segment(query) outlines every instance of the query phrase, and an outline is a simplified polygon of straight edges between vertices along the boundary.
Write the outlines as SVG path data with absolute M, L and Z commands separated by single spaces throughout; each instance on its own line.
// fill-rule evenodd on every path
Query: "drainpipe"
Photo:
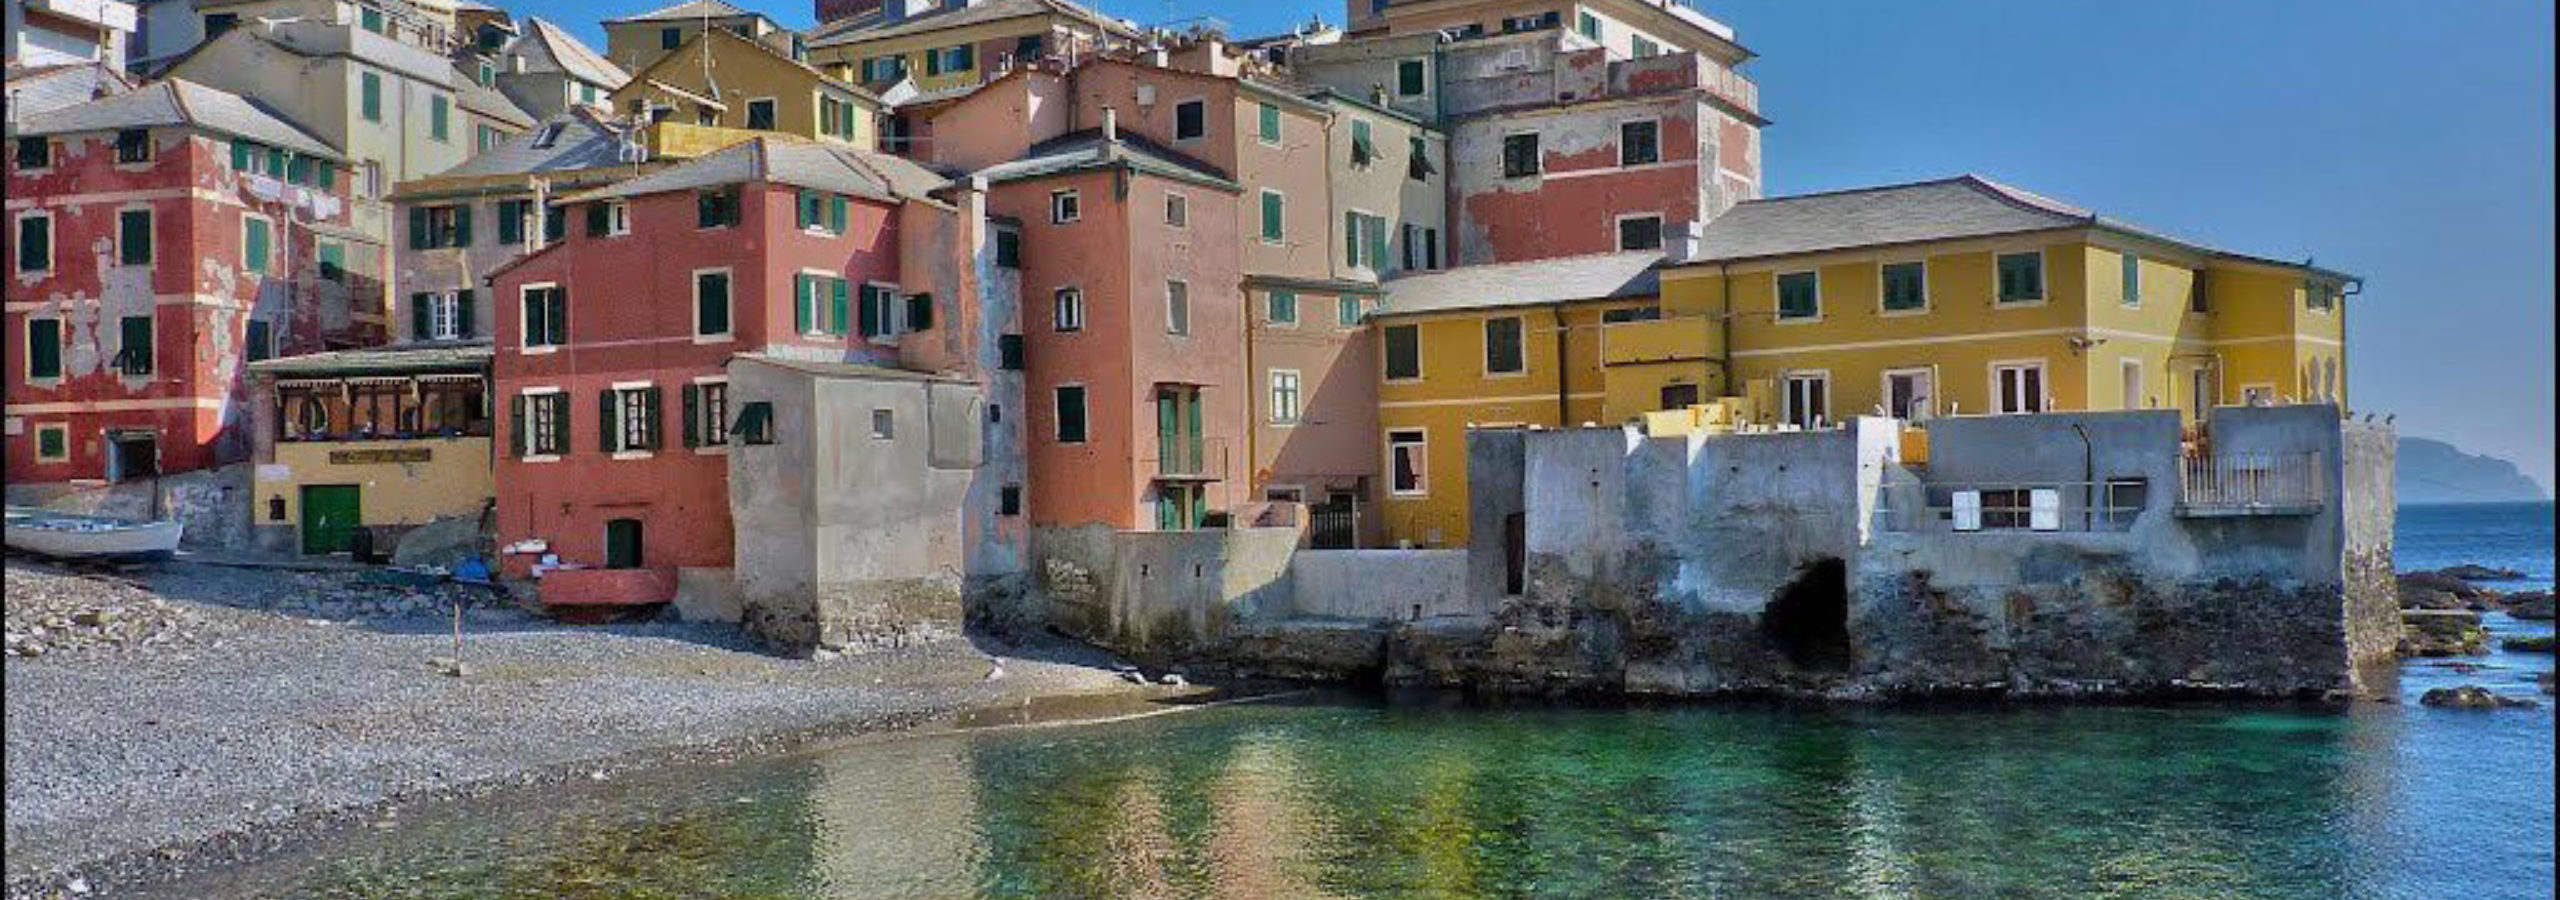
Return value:
M 1570 371 L 1567 365 L 1567 343 L 1569 332 L 1565 322 L 1563 304 L 1552 304 L 1550 309 L 1555 325 L 1556 336 L 1554 357 L 1557 368 L 1557 378 L 1558 428 L 1567 428 L 1572 426 L 1569 410 Z
M 1735 395 L 1731 365 L 1733 336 L 1732 315 L 1730 296 L 1730 262 L 1720 262 L 1719 267 L 1719 308 L 1716 321 L 1725 330 L 1722 336 L 1722 348 L 1717 360 L 1720 375 L 1725 381 L 1725 390 L 1728 395 Z
M 2083 473 L 2084 509 L 2084 531 L 2094 530 L 2095 495 L 2094 478 L 2094 453 L 2093 446 L 2082 423 L 2074 421 L 2071 427 L 2084 446 L 2084 469 Z

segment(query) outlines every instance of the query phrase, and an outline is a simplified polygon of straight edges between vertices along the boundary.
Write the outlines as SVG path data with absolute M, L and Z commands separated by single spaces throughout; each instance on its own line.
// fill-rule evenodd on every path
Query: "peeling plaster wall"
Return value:
M 340 284 L 317 277 L 317 244 L 325 239 L 346 246 L 351 259 L 377 250 L 346 231 L 348 172 L 326 192 L 230 169 L 228 140 L 173 127 L 151 130 L 154 154 L 148 163 L 117 164 L 111 132 L 57 138 L 55 163 L 41 172 L 9 168 L 9 221 L 39 211 L 53 217 L 53 269 L 21 272 L 13 251 L 7 260 L 9 379 L 8 479 L 13 482 L 109 478 L 108 431 L 153 433 L 161 471 L 175 473 L 246 458 L 249 392 L 243 374 L 249 320 L 267 322 L 279 355 L 380 340 L 379 284 L 359 277 Z M 35 383 L 28 379 L 26 319 L 47 318 L 62 321 L 63 377 Z M 153 318 L 152 373 L 126 376 L 112 367 L 121 345 L 120 321 L 129 315 Z M 152 255 L 148 264 L 124 265 L 119 250 L 119 215 L 140 208 L 152 213 Z M 242 248 L 244 214 L 256 214 L 273 224 L 270 264 L 264 273 L 245 269 Z M 68 427 L 69 459 L 39 460 L 34 442 L 39 427 Z

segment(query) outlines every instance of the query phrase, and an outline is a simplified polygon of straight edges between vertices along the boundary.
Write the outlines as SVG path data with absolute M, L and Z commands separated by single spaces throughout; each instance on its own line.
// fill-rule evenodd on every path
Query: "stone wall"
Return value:
M 39 507 L 64 512 L 138 520 L 165 518 L 183 522 L 182 546 L 212 549 L 252 549 L 256 544 L 251 518 L 253 464 L 243 463 L 114 483 L 75 482 L 12 484 L 6 486 L 7 504 Z

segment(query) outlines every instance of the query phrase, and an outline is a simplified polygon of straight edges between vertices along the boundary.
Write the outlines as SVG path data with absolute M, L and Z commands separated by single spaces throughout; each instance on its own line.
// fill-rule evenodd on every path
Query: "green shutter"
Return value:
M 1346 212 L 1344 218 L 1345 262 L 1347 266 L 1357 267 L 1359 263 L 1360 240 L 1359 231 L 1359 217 L 1357 213 Z
M 305 155 L 295 154 L 289 158 L 285 176 L 288 182 L 300 184 L 306 184 L 310 182 L 310 178 L 313 158 Z
M 244 265 L 251 271 L 262 273 L 269 271 L 271 235 L 269 223 L 261 219 L 246 219 L 245 223 L 244 252 Z
M 726 274 L 706 273 L 697 277 L 697 334 L 704 335 L 722 334 L 729 331 L 729 280 Z
M 475 337 L 475 292 L 471 289 L 461 289 L 456 292 L 456 323 L 457 337 L 465 339 Z
M 662 393 L 659 387 L 653 385 L 638 391 L 638 407 L 629 414 L 639 417 L 641 428 L 641 448 L 655 450 L 661 446 Z
M 520 458 L 527 454 L 526 413 L 527 398 L 523 395 L 519 394 L 510 397 L 509 423 L 510 447 L 511 455 Z
M 906 325 L 908 331 L 930 330 L 933 326 L 934 312 L 934 304 L 932 295 L 925 293 L 909 295 L 906 299 Z
M 1276 143 L 1281 140 L 1281 116 L 1279 108 L 1274 104 L 1262 101 L 1258 106 L 1258 129 L 1259 137 L 1263 142 Z
M 267 161 L 266 174 L 279 178 L 286 178 L 289 174 L 289 159 L 288 152 L 281 148 L 266 148 Z
M 688 448 L 700 446 L 700 385 L 693 383 L 685 383 L 681 388 L 682 425 L 681 430 L 683 445 Z
M 1277 241 L 1284 239 L 1285 198 L 1276 192 L 1264 192 L 1261 198 L 1261 235 L 1264 240 Z
M 29 319 L 27 329 L 29 353 L 29 378 L 59 378 L 62 373 L 61 362 L 62 356 L 61 321 L 57 319 Z
M 497 218 L 497 243 L 502 246 L 514 246 L 522 243 L 525 208 L 525 200 L 504 200 L 499 202 L 495 210 Z
M 454 247 L 468 247 L 472 240 L 472 206 L 468 203 L 454 206 L 455 226 Z
M 335 166 L 334 162 L 326 159 L 319 159 L 314 162 L 313 184 L 325 190 L 335 190 L 334 174 Z
M 246 356 L 249 361 L 263 360 L 270 357 L 273 350 L 269 323 L 255 319 L 248 321 L 246 331 L 247 351 Z
M 18 264 L 21 271 L 42 271 L 51 269 L 51 219 L 47 217 L 30 217 L 19 219 Z
M 569 311 L 565 285 L 551 288 L 550 305 L 549 330 L 550 344 L 566 344 L 568 332 L 567 319 Z
M 607 201 L 595 201 L 586 204 L 586 234 L 590 237 L 602 237 L 608 233 L 610 226 L 610 219 Z
M 850 316 L 848 282 L 839 278 L 828 278 L 830 294 L 828 333 L 841 336 L 846 333 L 848 320 Z M 866 329 L 865 336 L 873 333 Z
M 842 195 L 830 195 L 828 207 L 828 230 L 842 235 L 847 230 L 848 206 L 846 197 Z
M 433 294 L 422 292 L 410 294 L 410 301 L 412 316 L 412 340 L 426 340 L 432 336 L 432 322 L 431 305 Z
M 379 74 L 366 72 L 361 75 L 361 110 L 363 118 L 369 121 L 379 122 L 382 118 L 381 103 L 381 83 Z
M 147 375 L 153 372 L 154 353 L 152 320 L 151 316 L 128 316 L 121 319 L 120 350 L 119 356 L 123 359 L 123 373 L 131 375 Z
M 331 242 L 321 242 L 316 245 L 321 278 L 332 281 L 344 281 L 345 265 L 345 250 L 343 245 Z
M 428 210 L 421 206 L 411 206 L 408 212 L 409 248 L 415 250 L 428 249 L 432 246 L 428 223 Z
M 231 167 L 236 171 L 246 171 L 250 169 L 253 150 L 252 144 L 235 138 L 231 143 Z
M 430 132 L 433 138 L 440 141 L 449 139 L 450 100 L 444 96 L 438 95 L 431 98 Z
M 570 446 L 572 405 L 567 394 L 550 394 L 546 400 L 554 409 L 553 427 L 550 445 L 558 451 L 565 453 Z
M 804 189 L 797 192 L 795 198 L 795 223 L 797 228 L 806 229 L 815 225 L 814 207 L 814 192 Z
M 128 265 L 148 264 L 153 260 L 153 216 L 149 210 L 127 210 L 119 213 L 119 258 L 121 263 Z
M 616 450 L 619 428 L 619 392 L 611 388 L 607 388 L 599 393 L 599 450 L 610 453 Z
M 810 276 L 803 274 L 794 274 L 794 334 L 809 334 L 814 332 L 815 305 L 813 301 L 813 283 Z

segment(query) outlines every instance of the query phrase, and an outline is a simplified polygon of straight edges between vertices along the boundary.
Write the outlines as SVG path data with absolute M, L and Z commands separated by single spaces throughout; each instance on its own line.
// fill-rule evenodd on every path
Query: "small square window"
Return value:
M 1000 487 L 999 515 L 1006 516 L 1019 516 L 1022 511 L 1022 486 L 1015 484 L 1008 484 Z
M 1168 192 L 1165 199 L 1165 222 L 1167 226 L 1177 228 L 1187 227 L 1188 217 L 1188 199 L 1183 194 Z
M 894 409 L 876 408 L 871 412 L 871 435 L 873 439 L 886 440 L 895 439 Z
M 1206 102 L 1201 100 L 1188 100 L 1176 103 L 1174 137 L 1177 141 L 1197 139 L 1206 136 Z
M 1662 246 L 1662 219 L 1658 215 L 1621 218 L 1617 224 L 1617 242 L 1619 251 L 1659 250 Z
M 1080 194 L 1073 190 L 1052 191 L 1050 199 L 1051 220 L 1053 224 L 1067 224 L 1080 220 Z

